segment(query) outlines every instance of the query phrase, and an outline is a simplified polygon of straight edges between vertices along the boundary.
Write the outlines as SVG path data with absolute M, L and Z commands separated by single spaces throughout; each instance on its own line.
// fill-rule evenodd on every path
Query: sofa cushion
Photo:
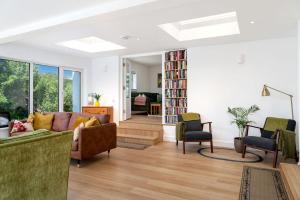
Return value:
M 250 136 L 246 136 L 244 140 L 245 144 L 252 146 L 273 151 L 276 149 L 276 140 L 274 139 L 270 139 L 262 137 Z
M 64 131 L 68 130 L 68 127 L 71 116 L 71 113 L 63 112 L 56 112 L 58 113 L 54 113 L 54 119 L 52 127 L 52 130 L 60 132 L 60 131 Z
M 42 129 L 52 130 L 51 129 L 54 116 L 53 114 L 45 114 L 45 115 L 41 113 L 35 113 L 34 119 L 34 123 L 33 125 L 35 130 Z

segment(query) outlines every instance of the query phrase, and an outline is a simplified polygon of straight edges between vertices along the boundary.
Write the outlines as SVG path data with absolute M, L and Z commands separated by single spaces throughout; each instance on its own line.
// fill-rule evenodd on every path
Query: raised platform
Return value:
M 118 142 L 124 142 L 136 144 L 150 145 L 154 145 L 162 141 L 163 141 L 163 126 L 160 117 L 137 116 L 136 116 L 134 116 L 130 119 L 125 121 L 121 121 L 119 127 L 118 125 L 117 138 Z
M 300 198 L 300 166 L 295 164 L 280 163 L 280 170 L 282 177 L 284 181 L 285 186 L 290 200 L 299 200 Z

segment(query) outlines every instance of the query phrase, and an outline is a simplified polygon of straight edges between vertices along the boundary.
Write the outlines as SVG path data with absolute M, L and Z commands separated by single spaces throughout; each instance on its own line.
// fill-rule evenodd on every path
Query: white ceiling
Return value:
M 300 19 L 300 0 L 294 0 L 208 0 L 115 0 L 75 0 L 56 0 L 47 1 L 31 0 L 24 1 L 14 0 L 5 0 L 0 2 L 0 9 L 1 15 L 0 22 L 1 26 L 0 31 L 0 36 L 6 36 L 0 39 L 0 43 L 11 42 L 69 54 L 87 57 L 95 57 L 111 55 L 124 55 L 159 51 L 176 48 L 184 48 L 205 45 L 212 45 L 273 38 L 295 36 L 297 32 L 297 19 Z M 232 11 L 236 11 L 241 34 L 237 35 L 214 38 L 180 42 L 176 40 L 160 29 L 157 25 L 177 21 L 208 16 Z M 89 36 L 95 36 L 118 44 L 127 47 L 127 49 L 102 53 L 95 53 L 91 54 L 55 45 L 56 43 L 68 40 L 83 38 Z M 133 39 L 125 40 L 119 38 L 124 35 L 139 36 L 140 40 Z M 102 8 L 101 12 L 94 12 L 88 16 L 87 11 L 95 7 Z M 35 29 L 30 30 L 30 25 L 41 25 L 40 20 L 47 22 L 51 22 L 55 21 L 55 23 L 41 23 L 45 26 L 34 26 Z M 76 16 L 76 20 L 71 22 L 72 16 Z M 119 2 L 127 3 L 127 8 Z M 60 17 L 62 14 L 69 17 Z M 250 21 L 256 21 L 253 25 Z M 25 27 L 27 31 L 23 31 Z
M 139 64 L 144 65 L 151 67 L 155 67 L 163 65 L 162 64 L 162 56 L 160 55 L 150 55 L 148 56 L 140 56 L 132 57 L 128 58 L 129 60 Z

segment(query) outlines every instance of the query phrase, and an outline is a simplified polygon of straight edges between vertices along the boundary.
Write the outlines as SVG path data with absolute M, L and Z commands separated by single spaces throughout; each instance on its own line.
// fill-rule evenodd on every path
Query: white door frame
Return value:
M 157 52 L 143 53 L 139 54 L 135 54 L 125 55 L 120 57 L 120 87 L 119 85 L 120 91 L 120 95 L 121 99 L 120 104 L 120 114 L 119 112 L 120 121 L 124 121 L 124 116 L 123 114 L 125 110 L 124 105 L 124 95 L 125 93 L 123 87 L 124 77 L 125 77 L 123 73 L 123 59 L 130 58 L 148 56 L 157 55 L 161 55 L 162 59 L 162 64 L 161 68 L 162 74 L 162 117 L 162 123 L 164 123 L 164 118 L 165 114 L 164 103 L 165 96 L 164 91 L 163 93 L 165 87 L 164 76 L 164 70 L 165 55 L 165 51 L 159 51 Z

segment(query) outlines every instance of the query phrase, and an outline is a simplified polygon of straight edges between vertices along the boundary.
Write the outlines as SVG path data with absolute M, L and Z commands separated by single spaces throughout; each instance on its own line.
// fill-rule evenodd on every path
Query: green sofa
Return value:
M 39 199 L 47 200 L 65 200 L 67 199 L 70 156 L 73 133 L 71 132 L 63 132 L 56 134 L 52 134 L 46 130 L 39 130 L 25 135 L 12 137 L 8 139 L 0 140 L 0 200 L 41 200 Z

